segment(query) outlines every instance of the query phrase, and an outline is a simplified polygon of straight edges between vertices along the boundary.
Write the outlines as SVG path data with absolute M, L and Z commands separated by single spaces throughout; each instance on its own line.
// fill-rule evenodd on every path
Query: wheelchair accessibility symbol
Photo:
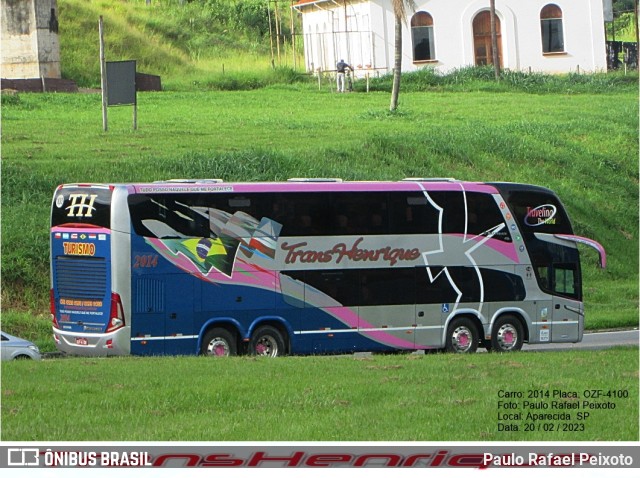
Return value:
M 443 303 L 442 306 L 442 313 L 448 313 L 450 311 L 450 307 L 448 303 Z

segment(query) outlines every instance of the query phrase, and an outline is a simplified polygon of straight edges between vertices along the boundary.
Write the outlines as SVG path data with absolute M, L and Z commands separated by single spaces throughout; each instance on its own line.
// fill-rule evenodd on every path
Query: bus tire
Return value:
M 494 352 L 510 352 L 519 351 L 522 347 L 524 339 L 524 333 L 521 321 L 516 317 L 508 314 L 497 319 L 493 327 L 491 337 L 491 347 Z
M 470 318 L 463 317 L 452 320 L 447 330 L 447 333 L 445 349 L 447 352 L 458 353 L 474 353 L 477 349 L 479 341 L 479 335 L 478 330 L 475 324 Z
M 280 331 L 274 327 L 266 325 L 257 328 L 253 334 L 249 346 L 249 355 L 260 356 L 275 357 L 285 355 L 285 341 Z
M 204 336 L 201 347 L 201 354 L 204 355 L 214 357 L 224 357 L 237 355 L 238 351 L 236 338 L 233 333 L 226 329 L 222 328 L 213 328 L 207 332 Z

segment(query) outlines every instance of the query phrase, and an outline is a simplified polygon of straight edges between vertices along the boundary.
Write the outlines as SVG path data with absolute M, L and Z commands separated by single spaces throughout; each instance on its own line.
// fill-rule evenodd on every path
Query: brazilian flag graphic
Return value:
M 168 246 L 167 242 L 171 241 L 171 248 L 176 253 L 182 253 L 192 261 L 203 273 L 207 273 L 212 269 L 217 270 L 230 277 L 233 268 L 233 264 L 237 247 L 231 244 L 225 245 L 221 238 L 189 238 L 191 239 L 162 241 Z

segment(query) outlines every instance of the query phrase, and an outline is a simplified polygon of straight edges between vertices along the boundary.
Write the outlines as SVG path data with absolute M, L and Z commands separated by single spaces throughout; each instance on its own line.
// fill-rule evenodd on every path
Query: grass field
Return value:
M 37 363 L 25 361 L 2 363 L 2 439 L 9 441 L 172 441 L 300 441 L 311 440 L 348 441 L 638 441 L 638 351 L 636 347 L 607 350 L 458 356 L 443 354 L 386 356 L 290 357 L 275 359 L 240 358 L 213 360 L 202 357 L 89 359 L 59 359 Z M 531 419 L 527 413 L 565 413 L 569 416 Z M 592 389 L 611 394 L 595 399 L 587 396 Z M 580 408 L 567 410 L 551 408 L 569 403 Z M 505 393 L 522 393 L 522 398 L 504 398 Z M 518 425 L 519 431 L 505 431 L 505 425 Z M 594 409 L 599 404 L 616 408 Z M 549 409 L 531 408 L 545 403 Z M 504 417 L 508 414 L 523 413 L 518 417 Z

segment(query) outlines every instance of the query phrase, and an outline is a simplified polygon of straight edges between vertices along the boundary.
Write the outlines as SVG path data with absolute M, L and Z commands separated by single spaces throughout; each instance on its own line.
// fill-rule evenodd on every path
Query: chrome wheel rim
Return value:
M 501 350 L 508 351 L 512 349 L 517 345 L 519 338 L 517 329 L 511 324 L 505 324 L 500 327 L 497 333 L 497 339 L 499 346 Z
M 463 353 L 468 351 L 472 348 L 473 342 L 473 334 L 471 330 L 467 327 L 463 326 L 459 326 L 453 331 L 452 336 L 452 347 L 455 352 L 459 353 Z
M 225 357 L 230 355 L 230 348 L 228 342 L 218 336 L 210 341 L 207 347 L 207 355 L 215 357 Z
M 256 343 L 254 349 L 255 354 L 259 356 L 263 356 L 274 357 L 278 355 L 278 344 L 274 337 L 269 335 L 265 335 L 260 338 Z

